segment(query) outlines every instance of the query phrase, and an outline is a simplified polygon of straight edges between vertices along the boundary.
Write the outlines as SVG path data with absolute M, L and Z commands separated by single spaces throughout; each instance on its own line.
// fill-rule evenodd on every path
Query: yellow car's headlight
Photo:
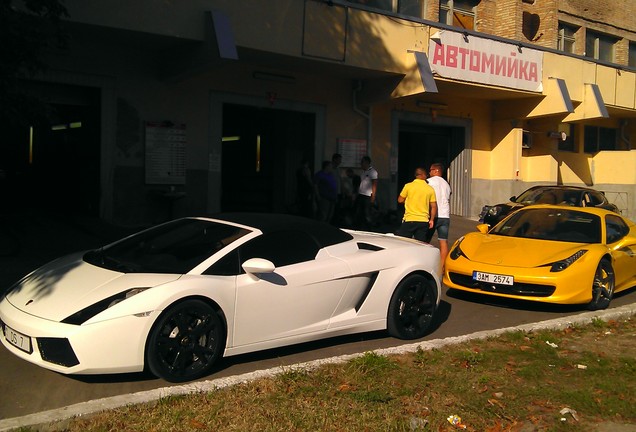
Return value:
M 449 255 L 452 260 L 455 260 L 462 256 L 466 257 L 464 253 L 462 251 L 460 247 L 461 242 L 463 241 L 464 237 L 459 238 L 457 241 L 450 251 Z
M 580 250 L 576 252 L 576 253 L 565 259 L 557 261 L 552 263 L 550 271 L 553 272 L 558 272 L 563 271 L 585 254 L 588 250 Z

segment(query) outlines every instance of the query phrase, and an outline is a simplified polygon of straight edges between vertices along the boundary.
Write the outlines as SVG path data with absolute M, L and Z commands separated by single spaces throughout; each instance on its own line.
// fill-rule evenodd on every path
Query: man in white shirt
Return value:
M 440 163 L 434 163 L 430 165 L 428 183 L 435 191 L 437 203 L 437 216 L 435 220 L 433 229 L 429 230 L 426 241 L 430 243 L 435 230 L 437 233 L 440 249 L 440 256 L 443 270 L 445 257 L 448 253 L 448 238 L 450 222 L 450 203 L 451 187 L 442 176 L 444 172 L 444 166 Z
M 371 206 L 374 204 L 376 197 L 378 177 L 378 173 L 371 165 L 371 160 L 367 155 L 361 158 L 361 167 L 363 171 L 361 175 L 361 180 L 356 200 L 355 225 L 355 229 L 369 229 L 369 222 Z

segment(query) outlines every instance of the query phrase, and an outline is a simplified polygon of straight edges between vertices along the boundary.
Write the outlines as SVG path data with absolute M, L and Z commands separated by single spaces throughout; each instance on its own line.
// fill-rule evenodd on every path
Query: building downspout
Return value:
M 620 123 L 620 137 L 623 142 L 627 145 L 627 150 L 631 150 L 632 149 L 631 142 L 629 138 L 626 133 L 626 131 L 628 124 L 628 120 L 622 120 Z

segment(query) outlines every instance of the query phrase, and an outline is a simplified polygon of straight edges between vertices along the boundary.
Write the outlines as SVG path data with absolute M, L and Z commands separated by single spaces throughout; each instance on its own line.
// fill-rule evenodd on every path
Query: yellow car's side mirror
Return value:
M 489 231 L 490 227 L 490 225 L 488 224 L 480 224 L 476 226 L 477 230 L 482 233 L 485 234 Z

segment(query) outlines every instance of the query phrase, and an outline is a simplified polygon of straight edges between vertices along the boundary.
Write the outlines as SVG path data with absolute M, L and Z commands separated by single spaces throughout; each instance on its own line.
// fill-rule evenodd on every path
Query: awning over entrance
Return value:
M 527 117 L 535 117 L 549 115 L 572 113 L 574 112 L 574 107 L 568 91 L 566 83 L 563 79 L 550 77 L 545 83 L 544 91 L 545 97 L 528 113 Z
M 422 93 L 439 93 L 436 85 L 431 67 L 426 53 L 415 51 L 409 51 L 407 56 L 411 57 L 406 61 L 412 65 L 407 68 L 407 73 L 392 92 L 391 97 L 394 98 L 409 96 Z
M 205 40 L 201 42 L 194 42 L 186 46 L 181 46 L 171 51 L 170 55 L 164 56 L 170 60 L 164 62 L 162 70 L 162 78 L 178 80 L 184 77 L 225 61 L 233 61 L 238 60 L 238 54 L 231 24 L 227 15 L 220 11 L 214 10 L 206 12 L 205 21 Z
M 604 102 L 599 88 L 597 84 L 587 83 L 589 84 L 585 84 L 584 99 L 574 110 L 574 112 L 565 117 L 564 122 L 569 122 L 588 119 L 599 118 L 608 118 L 609 114 Z
M 426 54 L 422 52 L 414 52 L 415 58 L 417 62 L 418 69 L 420 76 L 422 84 L 426 92 L 437 93 L 438 91 L 433 75 L 433 74 L 428 58 Z

